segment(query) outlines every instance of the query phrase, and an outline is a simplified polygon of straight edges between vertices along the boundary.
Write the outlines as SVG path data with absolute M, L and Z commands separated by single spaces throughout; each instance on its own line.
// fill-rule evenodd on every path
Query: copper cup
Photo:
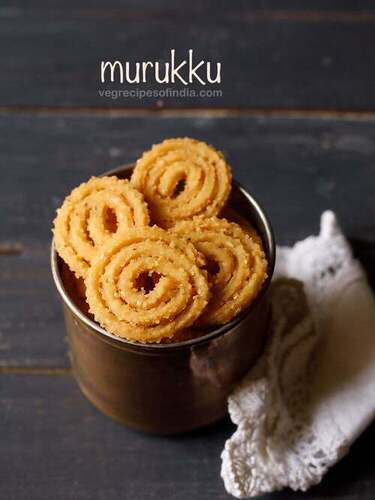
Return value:
M 51 263 L 53 279 L 62 300 L 66 327 L 71 351 L 74 375 L 83 393 L 101 411 L 124 424 L 139 430 L 163 434 L 173 434 L 187 431 L 208 425 L 222 418 L 227 413 L 227 398 L 233 387 L 255 363 L 263 348 L 270 320 L 270 309 L 267 294 L 274 267 L 275 255 L 275 244 L 272 228 L 264 211 L 252 196 L 236 181 L 228 205 L 250 222 L 261 236 L 268 262 L 268 276 L 258 296 L 248 308 L 227 324 L 211 330 L 198 338 L 167 344 L 140 344 L 116 337 L 102 328 L 88 316 L 67 288 L 62 278 L 62 262 L 51 243 Z M 126 178 L 130 176 L 132 167 L 126 166 L 111 171 L 105 174 Z

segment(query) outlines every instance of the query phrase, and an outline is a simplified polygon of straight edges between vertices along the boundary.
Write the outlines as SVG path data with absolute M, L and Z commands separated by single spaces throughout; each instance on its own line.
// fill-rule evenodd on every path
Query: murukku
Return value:
M 193 245 L 160 228 L 154 227 L 134 228 L 118 234 L 109 242 L 102 247 L 99 254 L 93 260 L 86 279 L 86 295 L 90 310 L 99 324 L 113 334 L 132 341 L 151 342 L 159 342 L 172 337 L 180 330 L 193 324 L 207 305 L 209 298 L 209 289 L 206 274 L 200 267 L 204 261 Z
M 152 220 L 162 227 L 170 227 L 180 220 L 185 220 L 197 215 L 208 217 L 217 215 L 226 202 L 231 190 L 231 170 L 223 155 L 212 147 L 203 142 L 187 138 L 178 138 L 174 139 L 168 139 L 159 144 L 155 145 L 138 160 L 131 178 L 131 183 L 143 193 L 149 206 Z
M 262 241 L 259 235 L 256 231 L 253 226 L 248 219 L 228 205 L 226 205 L 222 211 L 220 217 L 225 219 L 229 221 L 229 222 L 233 222 L 240 226 L 242 229 L 244 231 L 262 247 Z
M 128 228 L 149 225 L 149 218 L 148 209 L 143 197 L 127 180 L 122 180 L 115 177 L 93 177 L 88 181 L 75 188 L 65 200 L 61 208 L 57 210 L 57 216 L 54 221 L 54 238 L 56 250 L 77 277 L 85 278 L 90 264 L 100 247 L 114 236 L 118 232 Z
M 241 229 L 239 225 L 215 217 L 209 218 L 196 217 L 191 220 L 178 223 L 172 228 L 175 233 L 193 243 L 197 250 L 205 256 L 211 293 L 211 298 L 207 307 L 198 321 L 199 325 L 212 325 L 223 324 L 231 320 L 255 299 L 267 275 L 267 260 L 258 239 Z

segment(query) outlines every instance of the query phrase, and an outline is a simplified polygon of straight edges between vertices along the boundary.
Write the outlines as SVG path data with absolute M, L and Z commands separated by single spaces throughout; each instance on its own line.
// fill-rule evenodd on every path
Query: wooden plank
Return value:
M 74 115 L 62 113 L 58 115 L 0 115 L 0 160 L 5 172 L 0 187 L 0 214 L 8 214 L 0 219 L 0 248 L 5 249 L 0 257 L 0 366 L 41 367 L 68 367 L 68 361 L 60 305 L 50 277 L 49 260 L 50 229 L 55 209 L 72 187 L 94 175 L 121 164 L 134 161 L 144 149 L 166 137 L 188 135 L 208 141 L 224 151 L 233 167 L 235 177 L 264 205 L 272 220 L 279 244 L 288 244 L 317 231 L 321 212 L 328 207 L 336 210 L 348 235 L 353 238 L 357 252 L 367 269 L 374 286 L 375 282 L 375 207 L 373 201 L 375 165 L 373 160 L 375 151 L 375 130 L 373 121 L 294 119 L 261 117 L 211 118 L 205 115 L 184 118 L 148 116 L 109 117 L 98 115 Z
M 165 438 L 147 435 L 126 429 L 98 413 L 81 395 L 72 378 L 64 376 L 58 377 L 3 375 L 0 379 L 1 390 L 0 403 L 0 428 L 2 437 L 0 459 L 1 498 L 23 500 L 38 500 L 46 498 L 57 500 L 109 500 L 126 499 L 149 500 L 167 498 L 171 500 L 187 500 L 193 498 L 205 500 L 222 500 L 231 498 L 225 492 L 220 476 L 220 455 L 225 441 L 235 428 L 227 421 L 208 429 L 178 437 Z M 322 500 L 333 497 L 342 500 L 372 500 L 375 483 L 372 457 L 375 440 L 374 425 L 358 441 L 344 460 L 330 471 L 322 483 L 305 494 L 285 491 L 279 494 L 264 496 L 265 499 L 295 500 L 305 498 Z
M 324 2 L 304 2 L 303 7 L 295 2 L 249 2 L 239 1 L 218 3 L 212 0 L 182 6 L 165 0 L 134 2 L 111 2 L 110 8 L 105 0 L 97 0 L 88 6 L 84 2 L 40 1 L 31 5 L 25 1 L 18 2 L 16 7 L 10 2 L 3 2 L 0 11 L 0 58 L 2 65 L 0 105 L 13 107 L 40 106 L 152 107 L 223 107 L 324 109 L 375 109 L 373 50 L 375 39 L 375 11 L 371 2 L 355 5 L 351 2 Z M 222 63 L 222 97 L 185 97 L 161 96 L 141 99 L 126 97 L 100 97 L 98 89 L 122 90 L 133 88 L 128 84 L 100 84 L 99 79 L 99 61 L 169 61 L 171 48 L 175 48 L 178 59 L 185 59 L 189 48 L 194 48 L 197 59 Z M 159 89 L 158 84 L 136 85 L 141 89 Z M 167 85 L 175 90 L 184 86 Z M 200 90 L 200 85 L 192 85 L 191 89 Z

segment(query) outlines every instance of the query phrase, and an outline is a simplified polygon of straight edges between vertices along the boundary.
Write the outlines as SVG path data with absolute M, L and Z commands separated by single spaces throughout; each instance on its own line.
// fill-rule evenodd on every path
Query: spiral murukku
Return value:
M 54 238 L 56 250 L 62 258 L 69 266 L 76 276 L 85 278 L 91 262 L 96 255 L 99 248 L 113 237 L 116 233 L 128 228 L 149 225 L 148 209 L 143 197 L 127 180 L 122 180 L 115 177 L 93 177 L 88 181 L 75 188 L 65 200 L 61 208 L 57 210 L 57 215 L 54 222 Z
M 100 253 L 94 258 L 86 279 L 86 294 L 90 309 L 96 320 L 104 328 L 116 335 L 132 341 L 157 342 L 173 337 L 178 331 L 193 324 L 207 305 L 209 297 L 209 290 L 206 274 L 200 267 L 204 261 L 193 245 L 157 227 L 152 227 L 136 228 L 118 234 L 108 243 L 102 247 Z
M 245 232 L 261 246 L 262 246 L 262 242 L 261 238 L 252 225 L 248 219 L 230 206 L 226 205 L 222 211 L 220 217 L 225 219 L 230 222 L 233 222 L 240 226 L 244 232 Z
M 142 192 L 149 206 L 152 220 L 162 227 L 170 227 L 180 220 L 185 220 L 197 215 L 208 217 L 218 214 L 227 200 L 231 189 L 231 170 L 225 160 L 224 156 L 206 143 L 188 138 L 178 138 L 174 139 L 168 139 L 159 144 L 155 145 L 138 160 L 131 178 L 131 183 Z
M 173 230 L 177 235 L 182 236 L 194 244 L 197 250 L 205 256 L 209 283 L 211 291 L 211 298 L 207 307 L 197 322 L 201 325 L 212 325 L 223 324 L 231 320 L 255 299 L 267 275 L 267 262 L 259 241 L 246 232 L 238 225 L 216 217 L 208 218 L 196 217 L 189 221 L 184 221 L 175 225 Z

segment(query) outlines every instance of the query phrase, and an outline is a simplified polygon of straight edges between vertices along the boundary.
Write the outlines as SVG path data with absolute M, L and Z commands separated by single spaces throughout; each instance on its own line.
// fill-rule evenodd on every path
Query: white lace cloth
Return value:
M 275 278 L 271 290 L 273 313 L 273 323 L 266 352 L 255 367 L 229 398 L 229 411 L 232 421 L 239 427 L 226 443 L 222 456 L 222 476 L 227 491 L 238 498 L 249 497 L 289 487 L 295 490 L 304 490 L 319 482 L 328 469 L 347 452 L 350 445 L 375 417 L 375 301 L 361 266 L 353 259 L 349 245 L 342 233 L 332 212 L 322 214 L 320 236 L 304 239 L 291 248 L 278 248 Z

